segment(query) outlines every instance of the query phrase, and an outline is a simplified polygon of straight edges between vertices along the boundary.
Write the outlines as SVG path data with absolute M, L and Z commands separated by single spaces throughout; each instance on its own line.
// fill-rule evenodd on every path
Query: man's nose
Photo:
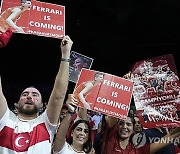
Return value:
M 27 99 L 32 99 L 32 97 L 33 96 L 29 95 L 28 94 Z

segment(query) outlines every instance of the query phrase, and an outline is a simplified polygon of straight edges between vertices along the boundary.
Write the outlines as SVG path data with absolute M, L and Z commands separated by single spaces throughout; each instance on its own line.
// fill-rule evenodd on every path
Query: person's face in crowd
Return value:
M 110 118 L 110 116 L 106 115 L 105 116 L 105 120 L 107 124 Z
M 68 111 L 67 109 L 62 109 L 60 115 L 60 121 L 61 121 L 65 118 Z
M 80 57 L 76 59 L 75 60 L 73 65 L 76 72 L 77 71 L 81 71 L 81 69 L 87 66 L 87 63 L 84 63 L 82 59 Z
M 73 145 L 81 145 L 81 146 L 85 143 L 86 143 L 89 137 L 89 131 L 88 127 L 85 123 L 81 123 L 79 124 L 78 124 L 76 128 L 72 131 L 71 135 L 73 139 Z
M 91 116 L 88 115 L 87 118 L 87 119 L 90 123 L 92 120 Z
M 118 122 L 119 127 L 118 132 L 118 134 L 121 140 L 124 140 L 130 137 L 133 132 L 133 124 L 130 117 L 129 118 L 128 116 L 126 120 L 121 120 L 121 118 Z
M 25 10 L 30 9 L 32 4 L 31 5 L 31 1 L 27 1 L 23 3 L 22 4 L 22 5 Z
M 134 115 L 134 112 L 131 108 L 129 111 L 132 116 Z
M 37 89 L 33 87 L 28 87 L 30 88 L 26 88 L 22 93 L 19 100 L 17 108 L 18 109 L 18 113 L 21 113 L 27 115 L 33 115 L 38 113 L 42 107 L 43 105 L 42 101 L 42 97 L 40 93 Z
M 134 117 L 135 123 L 134 127 L 134 131 L 137 133 L 142 131 L 142 126 L 138 117 Z

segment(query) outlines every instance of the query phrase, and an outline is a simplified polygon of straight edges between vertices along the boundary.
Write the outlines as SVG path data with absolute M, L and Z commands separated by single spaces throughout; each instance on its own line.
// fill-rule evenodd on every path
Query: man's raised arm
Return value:
M 6 111 L 8 106 L 7 103 L 6 99 L 3 93 L 2 89 L 1 76 L 0 77 L 0 120 L 2 118 Z
M 47 109 L 47 113 L 49 120 L 51 123 L 52 124 L 57 124 L 58 122 L 59 115 L 65 98 L 68 86 L 69 78 L 69 70 L 70 54 L 71 48 L 73 43 L 69 36 L 68 37 L 67 35 L 63 37 L 60 47 L 61 47 L 61 53 L 62 55 L 60 63 L 59 70 L 57 74 L 52 92 L 48 103 Z

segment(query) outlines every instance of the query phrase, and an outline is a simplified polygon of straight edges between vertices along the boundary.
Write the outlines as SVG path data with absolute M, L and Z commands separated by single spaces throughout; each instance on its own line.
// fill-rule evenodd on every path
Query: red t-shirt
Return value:
M 8 27 L 7 31 L 1 34 L 0 35 L 0 48 L 5 47 L 3 46 L 7 46 L 6 45 L 9 41 L 13 33 L 11 29 L 9 28 Z
M 118 133 L 118 126 L 117 124 L 111 128 L 108 128 L 108 125 L 105 131 L 104 138 L 103 137 L 103 142 L 101 154 L 149 154 L 150 152 L 150 146 L 151 145 L 147 144 L 139 148 L 136 148 L 133 144 L 129 143 L 126 147 L 126 149 L 123 149 L 120 147 Z
M 179 147 L 176 145 L 174 146 L 175 150 L 175 154 L 179 154 L 180 152 L 180 147 Z

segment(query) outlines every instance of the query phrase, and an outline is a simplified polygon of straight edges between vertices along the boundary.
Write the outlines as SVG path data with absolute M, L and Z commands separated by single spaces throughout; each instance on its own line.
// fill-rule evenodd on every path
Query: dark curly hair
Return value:
M 83 146 L 83 150 L 85 153 L 89 153 L 91 151 L 92 147 L 92 140 L 91 136 L 92 132 L 91 127 L 88 121 L 84 120 L 77 120 L 72 126 L 70 131 L 70 135 L 72 133 L 77 126 L 81 123 L 83 123 L 87 125 L 88 126 L 89 134 L 88 141 L 87 139 L 86 144 L 85 142 Z M 67 141 L 70 145 L 71 145 L 73 141 L 73 137 L 72 139 L 71 135 Z

